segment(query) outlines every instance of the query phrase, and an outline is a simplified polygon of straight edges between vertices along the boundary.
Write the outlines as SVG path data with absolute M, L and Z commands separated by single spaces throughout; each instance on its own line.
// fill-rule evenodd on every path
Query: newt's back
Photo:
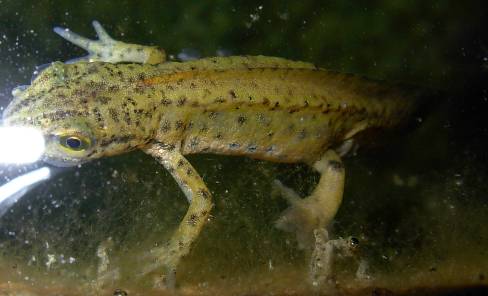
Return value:
M 276 58 L 258 56 L 254 57 L 239 57 L 213 58 L 183 63 L 168 63 L 160 65 L 161 74 L 144 80 L 145 85 L 164 90 L 166 105 L 157 137 L 164 142 L 179 142 L 183 153 L 209 152 L 222 154 L 241 155 L 283 162 L 312 161 L 318 159 L 327 148 L 338 145 L 362 131 L 371 128 L 392 128 L 404 121 L 412 110 L 416 98 L 400 89 L 348 74 L 341 74 L 317 68 L 311 64 Z

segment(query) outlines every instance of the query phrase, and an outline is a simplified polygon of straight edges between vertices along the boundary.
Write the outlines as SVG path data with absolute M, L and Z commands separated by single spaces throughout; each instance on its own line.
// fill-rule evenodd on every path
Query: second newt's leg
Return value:
M 164 267 L 163 283 L 168 287 L 174 286 L 175 275 L 177 266 L 181 258 L 189 253 L 191 246 L 198 236 L 207 220 L 212 206 L 211 195 L 205 184 L 199 174 L 177 149 L 172 145 L 158 143 L 154 143 L 143 149 L 148 154 L 152 156 L 170 172 L 190 202 L 188 210 L 178 228 L 168 243 L 163 247 L 151 251 L 151 256 L 155 261 L 144 267 L 143 274 L 150 273 L 159 268 Z
M 81 36 L 67 29 L 59 27 L 54 27 L 54 32 L 56 33 L 68 41 L 88 51 L 89 55 L 84 57 L 68 61 L 68 63 L 72 62 L 85 61 L 91 62 L 98 61 L 114 63 L 125 62 L 129 62 L 153 64 L 163 63 L 166 59 L 165 52 L 161 49 L 155 46 L 147 46 L 122 42 L 112 39 L 98 21 L 93 21 L 94 28 L 100 40 L 91 40 Z
M 339 156 L 333 150 L 329 150 L 324 154 L 320 160 L 313 164 L 314 169 L 318 171 L 321 175 L 319 182 L 311 195 L 306 198 L 300 198 L 293 190 L 288 188 L 283 185 L 279 181 L 275 181 L 275 184 L 290 204 L 290 208 L 287 209 L 276 223 L 276 227 L 283 230 L 296 233 L 298 242 L 301 248 L 309 247 L 313 245 L 314 241 L 314 230 L 319 229 L 326 228 L 335 215 L 342 201 L 345 175 L 344 168 Z

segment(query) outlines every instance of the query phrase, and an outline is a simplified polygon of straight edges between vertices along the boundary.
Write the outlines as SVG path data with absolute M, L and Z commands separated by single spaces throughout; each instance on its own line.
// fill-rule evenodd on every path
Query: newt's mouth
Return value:
M 50 165 L 58 167 L 71 167 L 75 166 L 80 165 L 86 162 L 86 160 L 76 158 L 62 157 L 56 157 L 51 155 L 45 154 L 42 158 L 41 160 Z

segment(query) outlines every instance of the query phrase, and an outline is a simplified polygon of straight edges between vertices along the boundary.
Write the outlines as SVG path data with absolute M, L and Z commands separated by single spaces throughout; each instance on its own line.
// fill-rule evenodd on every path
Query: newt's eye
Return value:
M 90 146 L 90 140 L 87 138 L 83 136 L 79 135 L 68 135 L 64 136 L 59 136 L 59 144 L 65 148 L 72 151 L 83 151 L 89 148 Z

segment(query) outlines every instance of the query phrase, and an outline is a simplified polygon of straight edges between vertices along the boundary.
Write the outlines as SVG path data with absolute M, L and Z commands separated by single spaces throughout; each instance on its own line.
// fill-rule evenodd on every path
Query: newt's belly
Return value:
M 284 162 L 310 161 L 316 159 L 332 143 L 336 142 L 337 131 L 334 125 L 334 118 L 312 111 L 303 111 L 298 114 L 291 114 L 285 110 L 278 110 L 273 112 L 245 107 L 224 112 L 204 112 L 192 116 L 185 126 L 186 130 L 182 142 L 182 150 L 184 154 L 204 152 L 233 155 L 244 155 L 256 158 Z

